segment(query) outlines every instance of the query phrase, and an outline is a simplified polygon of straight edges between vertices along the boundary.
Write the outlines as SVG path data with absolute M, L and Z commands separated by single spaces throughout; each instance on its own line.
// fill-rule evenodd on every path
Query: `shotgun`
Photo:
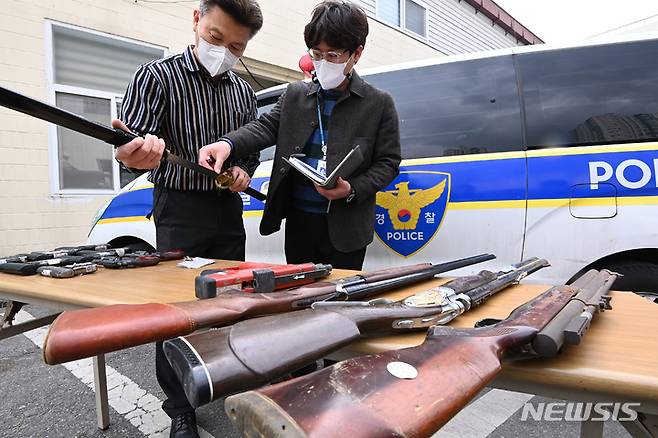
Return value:
M 378 437 L 429 437 L 454 416 L 499 373 L 503 357 L 528 358 L 522 351 L 529 347 L 537 334 L 553 320 L 568 324 L 562 317 L 564 309 L 571 303 L 578 302 L 577 293 L 585 291 L 602 311 L 610 299 L 603 298 L 618 275 L 605 270 L 591 274 L 569 286 L 553 287 L 513 311 L 506 320 L 473 329 L 462 329 L 439 326 L 430 328 L 423 344 L 419 346 L 346 360 L 314 373 L 258 390 L 231 396 L 226 399 L 225 407 L 230 419 L 246 437 L 348 437 L 353 438 Z
M 44 342 L 44 361 L 52 365 L 189 334 L 201 328 L 229 325 L 238 321 L 268 314 L 281 313 L 310 306 L 313 302 L 328 299 L 359 299 L 430 279 L 438 274 L 496 258 L 490 254 L 479 255 L 435 265 L 427 263 L 385 269 L 369 273 L 359 274 L 334 281 L 318 282 L 287 291 L 267 293 L 245 293 L 239 290 L 223 292 L 215 298 L 176 303 L 155 303 L 111 306 L 63 312 L 52 324 Z
M 111 128 L 84 118 L 76 114 L 5 88 L 0 86 L 0 105 L 72 130 L 108 143 L 117 147 L 129 142 L 138 136 L 116 128 Z M 232 174 L 226 171 L 219 174 L 196 163 L 191 162 L 164 149 L 161 161 L 168 161 L 209 177 L 214 180 L 215 186 L 219 189 L 226 189 L 232 185 L 234 181 Z M 266 200 L 266 195 L 248 186 L 243 192 L 263 202 Z
M 549 265 L 546 260 L 533 258 L 514 265 L 509 270 L 497 272 L 483 271 L 476 275 L 458 278 L 436 288 L 417 293 L 396 302 L 380 299 L 363 302 L 315 302 L 310 309 L 243 321 L 227 327 L 194 334 L 165 341 L 163 345 L 164 353 L 181 382 L 190 404 L 197 407 L 227 395 L 258 387 L 298 369 L 337 350 L 362 337 L 382 336 L 427 328 L 436 324 L 445 324 L 471 308 L 478 306 L 495 293 L 519 281 L 529 274 Z M 312 333 L 312 336 L 297 336 L 296 333 Z

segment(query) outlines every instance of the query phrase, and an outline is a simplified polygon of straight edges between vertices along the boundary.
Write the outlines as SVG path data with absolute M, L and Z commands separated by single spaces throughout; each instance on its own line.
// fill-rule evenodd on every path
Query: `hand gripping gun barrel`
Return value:
M 290 437 L 346 437 L 355 438 L 378 437 L 429 437 L 454 416 L 500 372 L 503 358 L 514 359 L 528 357 L 520 353 L 529 348 L 539 333 L 553 321 L 559 322 L 563 330 L 581 317 L 567 309 L 575 302 L 583 304 L 577 296 L 582 293 L 591 298 L 584 304 L 598 303 L 606 295 L 617 275 L 607 271 L 590 271 L 571 285 L 554 287 L 515 309 L 506 320 L 472 329 L 464 329 L 436 326 L 430 328 L 423 345 L 350 359 L 308 375 L 260 389 L 228 397 L 224 405 L 230 419 L 245 436 Z
M 362 337 L 391 334 L 421 329 L 438 324 L 445 324 L 471 308 L 479 305 L 495 293 L 519 281 L 529 274 L 549 265 L 546 260 L 533 258 L 512 266 L 509 270 L 499 272 L 483 271 L 476 275 L 458 278 L 439 287 L 415 294 L 396 302 L 380 299 L 363 302 L 315 302 L 311 309 L 243 321 L 231 326 L 164 341 L 163 348 L 166 356 L 183 385 L 187 398 L 192 406 L 197 407 L 230 394 L 260 386 L 302 367 Z M 309 336 L 298 336 L 300 332 Z
M 128 133 L 116 128 L 111 128 L 87 119 L 70 112 L 18 93 L 0 86 L 0 105 L 72 130 L 116 146 L 124 145 L 138 136 Z M 162 157 L 162 161 L 167 161 L 186 168 L 211 178 L 218 189 L 227 189 L 235 182 L 231 172 L 225 171 L 219 174 L 196 163 L 192 162 L 165 150 Z M 267 196 L 252 187 L 248 187 L 243 191 L 254 198 L 264 202 Z
M 232 324 L 238 321 L 264 315 L 287 312 L 308 307 L 314 302 L 327 299 L 340 300 L 361 299 L 387 291 L 428 280 L 441 273 L 493 259 L 492 254 L 483 254 L 438 264 L 423 263 L 364 273 L 332 281 L 320 281 L 289 290 L 266 293 L 246 293 L 236 289 L 218 294 L 215 298 L 175 303 L 155 303 L 128 305 L 116 305 L 63 312 L 52 324 L 44 342 L 44 361 L 49 364 L 55 364 L 111 352 L 130 347 L 190 334 L 198 329 Z

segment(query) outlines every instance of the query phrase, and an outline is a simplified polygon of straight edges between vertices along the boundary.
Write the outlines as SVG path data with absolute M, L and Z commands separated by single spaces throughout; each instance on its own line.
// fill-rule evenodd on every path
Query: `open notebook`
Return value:
M 319 173 L 317 169 L 309 165 L 299 158 L 304 155 L 294 155 L 283 159 L 303 175 L 316 184 L 327 189 L 331 189 L 335 187 L 339 176 L 344 179 L 348 179 L 351 175 L 359 166 L 363 161 L 363 156 L 360 150 L 360 146 L 356 145 L 343 159 L 329 175 L 325 176 Z

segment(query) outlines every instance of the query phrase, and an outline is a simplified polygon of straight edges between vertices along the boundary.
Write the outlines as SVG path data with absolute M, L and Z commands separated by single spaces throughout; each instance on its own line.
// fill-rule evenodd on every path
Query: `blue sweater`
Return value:
M 294 172 L 292 189 L 293 207 L 299 210 L 311 213 L 326 214 L 328 206 L 328 200 L 318 193 L 313 183 L 303 176 L 296 172 Z M 329 133 L 328 128 L 332 112 L 338 99 L 342 93 L 337 91 L 328 91 L 320 89 L 320 105 L 322 117 L 322 125 L 325 144 L 328 143 Z M 318 126 L 313 132 L 304 147 L 302 152 L 305 156 L 303 160 L 312 167 L 317 168 L 318 163 L 323 157 L 320 127 Z

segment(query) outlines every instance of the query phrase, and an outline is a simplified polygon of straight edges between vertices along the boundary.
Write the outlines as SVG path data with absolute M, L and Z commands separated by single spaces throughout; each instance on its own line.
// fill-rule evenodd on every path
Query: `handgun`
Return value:
M 83 275 L 93 273 L 97 271 L 97 265 L 94 263 L 88 262 L 86 263 L 82 263 L 65 266 L 43 266 L 38 268 L 37 271 L 40 275 L 55 278 L 70 278 L 79 275 Z

